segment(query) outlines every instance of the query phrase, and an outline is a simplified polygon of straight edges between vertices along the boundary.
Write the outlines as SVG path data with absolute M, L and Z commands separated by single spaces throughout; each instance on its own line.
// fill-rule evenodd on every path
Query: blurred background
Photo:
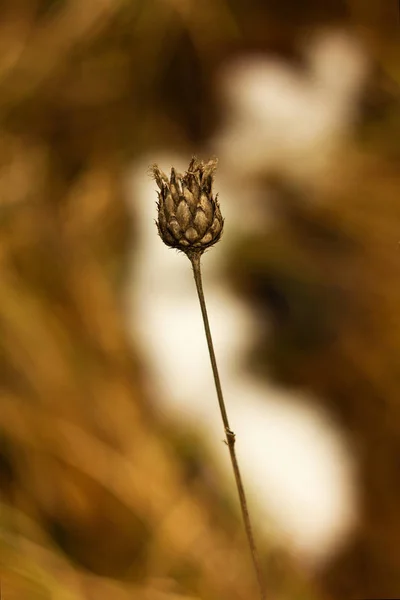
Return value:
M 226 221 L 223 240 L 203 256 L 203 277 L 222 381 L 253 517 L 268 599 L 293 600 L 400 597 L 400 140 L 400 20 L 396 1 L 228 0 L 3 0 L 0 4 L 0 576 L 3 599 L 28 600 L 251 600 L 257 595 L 221 425 L 190 264 L 185 257 L 165 247 L 155 232 L 156 186 L 148 174 L 149 164 L 185 171 L 192 155 L 219 158 L 215 186 Z

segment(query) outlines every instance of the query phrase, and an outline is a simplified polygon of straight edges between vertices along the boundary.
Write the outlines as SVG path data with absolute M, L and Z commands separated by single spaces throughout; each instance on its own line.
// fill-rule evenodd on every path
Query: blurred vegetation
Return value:
M 260 325 L 260 336 L 248 363 L 262 375 L 266 373 L 285 385 L 315 394 L 329 409 L 343 428 L 357 461 L 360 502 L 357 528 L 345 548 L 325 566 L 319 577 L 323 587 L 333 598 L 397 598 L 400 590 L 400 490 L 398 474 L 400 461 L 400 378 L 400 286 L 399 234 L 400 228 L 400 136 L 400 95 L 396 79 L 388 75 L 390 70 L 394 76 L 400 72 L 392 54 L 390 66 L 381 64 L 372 75 L 352 142 L 341 148 L 331 168 L 331 176 L 318 178 L 304 186 L 275 172 L 262 175 L 266 195 L 273 192 L 277 204 L 275 225 L 265 233 L 240 241 L 231 260 L 231 273 L 237 288 L 256 307 L 260 320 L 273 324 L 273 335 Z M 385 56 L 387 40 L 382 42 L 381 56 Z
M 0 573 L 4 598 L 95 600 L 253 599 L 254 582 L 236 507 L 228 491 L 221 489 L 217 475 L 198 441 L 161 423 L 145 388 L 140 356 L 127 333 L 121 297 L 129 249 L 135 249 L 135 220 L 128 216 L 126 174 L 137 158 L 150 149 L 199 149 L 223 117 L 215 92 L 215 75 L 221 62 L 240 52 L 255 49 L 295 58 L 297 37 L 316 27 L 351 22 L 368 43 L 382 79 L 372 77 L 364 115 L 357 131 L 359 149 L 350 149 L 338 164 L 335 182 L 313 190 L 327 199 L 323 209 L 305 208 L 291 200 L 274 238 L 246 240 L 235 279 L 271 315 L 271 296 L 281 312 L 275 345 L 260 343 L 259 354 L 275 366 L 276 375 L 284 382 L 318 391 L 356 441 L 362 467 L 363 511 L 358 535 L 314 584 L 289 558 L 264 541 L 264 565 L 270 598 L 344 597 L 354 592 L 370 597 L 400 590 L 399 427 L 398 230 L 399 153 L 398 56 L 396 15 L 381 1 L 357 2 L 206 0 L 4 0 L 0 5 L 0 481 Z

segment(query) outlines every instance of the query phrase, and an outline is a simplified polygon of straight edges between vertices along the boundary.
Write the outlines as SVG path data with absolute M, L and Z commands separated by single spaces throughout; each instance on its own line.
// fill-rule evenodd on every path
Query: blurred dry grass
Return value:
M 148 148 L 167 144 L 170 149 L 203 141 L 219 119 L 212 88 L 214 69 L 231 52 L 254 46 L 292 51 L 292 36 L 300 28 L 345 18 L 349 8 L 328 1 L 323 12 L 311 1 L 300 14 L 293 1 L 286 4 L 290 18 L 282 19 L 281 4 L 267 11 L 263 2 L 219 1 L 198 3 L 161 0 L 8 0 L 0 6 L 0 444 L 0 566 L 4 598 L 20 600 L 40 598 L 171 600 L 175 598 L 242 599 L 254 597 L 254 582 L 241 529 L 228 492 L 210 488 L 191 453 L 200 442 L 188 440 L 190 460 L 176 441 L 181 432 L 171 432 L 159 421 L 144 390 L 140 359 L 127 334 L 120 296 L 129 246 L 135 241 L 135 225 L 127 215 L 124 175 L 132 160 Z M 397 273 L 398 257 L 390 242 L 396 243 L 398 171 L 373 161 L 349 167 L 342 203 L 331 202 L 330 224 L 362 243 L 363 252 L 347 270 L 351 296 L 363 300 L 353 308 L 358 319 L 345 321 L 339 349 L 318 365 L 296 354 L 295 371 L 329 398 L 343 397 L 343 421 L 350 423 L 344 407 L 352 408 L 351 428 L 371 432 L 367 472 L 380 476 L 382 463 L 390 468 L 385 506 L 376 504 L 379 524 L 368 541 L 384 556 L 397 551 L 399 489 L 396 474 L 398 418 L 396 396 L 398 388 Z M 264 568 L 272 598 L 313 598 L 315 593 L 307 579 L 286 557 L 264 547 Z M 379 399 L 366 405 L 388 407 L 385 419 L 363 410 L 373 389 Z M 347 388 L 342 380 L 350 363 L 369 378 L 359 378 Z M 384 57 L 391 38 L 377 31 L 374 41 Z M 374 243 L 377 230 L 385 241 L 378 255 Z M 375 311 L 378 289 L 380 314 Z

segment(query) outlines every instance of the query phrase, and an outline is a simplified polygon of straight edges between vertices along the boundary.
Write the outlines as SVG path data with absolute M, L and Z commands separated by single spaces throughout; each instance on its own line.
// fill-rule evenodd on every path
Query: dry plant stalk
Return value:
M 166 245 L 184 252 L 192 263 L 194 277 L 201 309 L 218 401 L 235 478 L 243 520 L 259 588 L 261 600 L 265 600 L 265 595 L 257 549 L 255 543 L 246 497 L 235 449 L 236 437 L 230 426 L 223 395 L 212 338 L 202 283 L 201 268 L 201 257 L 205 250 L 218 242 L 222 235 L 224 220 L 221 214 L 217 196 L 213 198 L 212 187 L 218 159 L 212 159 L 205 163 L 193 157 L 187 172 L 182 176 L 172 167 L 170 178 L 153 164 L 152 173 L 160 190 L 158 194 L 158 219 L 156 223 L 160 237 Z

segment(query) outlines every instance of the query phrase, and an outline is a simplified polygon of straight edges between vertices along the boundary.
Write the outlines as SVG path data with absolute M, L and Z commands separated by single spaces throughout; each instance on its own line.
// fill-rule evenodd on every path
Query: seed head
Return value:
M 171 247 L 179 249 L 189 255 L 200 254 L 207 248 L 215 244 L 221 237 L 224 221 L 221 214 L 217 196 L 213 198 L 212 189 L 214 175 L 217 165 L 217 159 L 212 159 L 205 163 L 194 157 L 191 161 L 187 172 L 182 176 L 172 167 L 170 179 L 161 171 L 157 165 L 153 165 L 152 173 L 159 188 L 157 205 L 158 211 L 158 218 L 157 225 L 159 234 L 165 244 Z

